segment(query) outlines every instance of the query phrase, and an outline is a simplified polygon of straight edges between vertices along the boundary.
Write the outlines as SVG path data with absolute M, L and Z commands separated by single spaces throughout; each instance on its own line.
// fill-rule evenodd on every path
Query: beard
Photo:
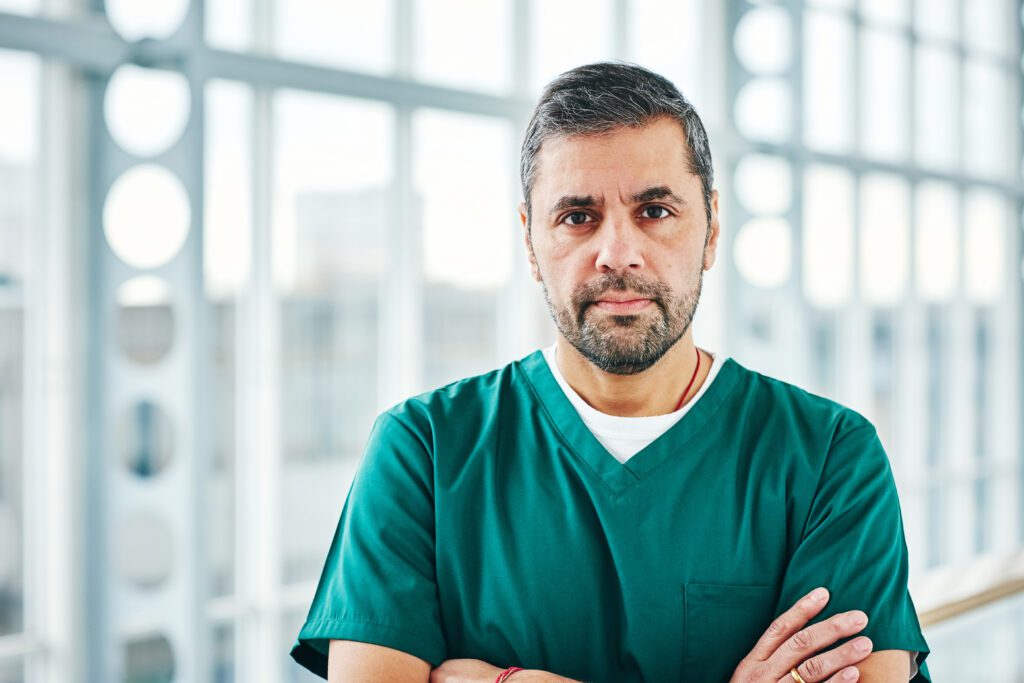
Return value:
M 593 282 L 580 285 L 572 294 L 567 305 L 556 307 L 551 300 L 546 285 L 542 280 L 544 296 L 555 324 L 566 340 L 594 365 L 607 372 L 618 375 L 630 375 L 640 373 L 655 364 L 689 330 L 701 293 L 704 269 L 698 263 L 698 274 L 695 286 L 677 296 L 668 285 L 659 281 L 651 281 L 629 273 L 610 273 Z M 651 300 L 656 309 L 649 307 L 635 314 L 615 315 L 604 313 L 595 303 L 608 291 L 629 291 Z

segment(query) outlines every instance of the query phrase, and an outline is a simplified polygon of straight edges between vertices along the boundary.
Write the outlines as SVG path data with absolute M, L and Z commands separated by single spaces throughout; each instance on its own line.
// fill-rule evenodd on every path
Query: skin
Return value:
M 557 328 L 557 361 L 562 374 L 577 393 L 597 410 L 617 416 L 646 416 L 672 413 L 698 362 L 690 324 L 699 298 L 703 272 L 714 265 L 719 233 L 718 192 L 713 190 L 710 217 L 705 214 L 700 180 L 687 165 L 687 148 L 681 125 L 665 117 L 640 128 L 619 128 L 602 135 L 562 137 L 544 141 L 540 154 L 529 214 L 526 204 L 519 206 L 525 245 L 534 277 L 542 287 Z M 732 683 L 793 683 L 788 671 L 795 666 L 806 683 L 849 681 L 906 683 L 911 664 L 906 650 L 873 651 L 869 638 L 857 637 L 837 648 L 827 649 L 841 638 L 853 636 L 864 628 L 867 616 L 858 611 L 842 613 L 808 627 L 807 623 L 827 605 L 827 590 L 822 601 L 806 596 L 769 626 L 753 650 L 738 664 Z M 404 652 L 365 643 L 331 641 L 328 681 L 451 683 L 492 683 L 504 667 L 473 659 L 450 659 L 437 667 Z M 511 681 L 567 682 L 571 680 L 539 669 L 513 673 Z M 712 358 L 701 351 L 700 370 L 684 402 L 696 394 L 708 376 Z M 648 299 L 642 307 L 605 306 L 599 302 L 611 299 Z M 849 669 L 860 678 L 840 678 Z M 865 643 L 868 649 L 856 650 L 857 643 Z M 859 623 L 849 618 L 866 617 Z
M 698 362 L 690 324 L 699 296 L 703 273 L 715 263 L 719 232 L 717 189 L 712 193 L 710 233 L 699 178 L 688 170 L 682 127 L 671 119 L 662 119 L 643 128 L 619 128 L 606 135 L 561 137 L 546 141 L 541 150 L 528 218 L 526 204 L 519 206 L 526 248 L 534 279 L 541 284 L 557 327 L 557 358 L 560 371 L 573 389 L 596 410 L 617 416 L 650 416 L 673 412 Z M 676 340 L 653 364 L 608 370 L 582 352 L 571 323 L 582 315 L 583 323 L 605 337 L 604 348 L 625 355 L 660 327 L 667 327 Z M 629 314 L 606 310 L 594 301 L 624 297 L 649 299 L 654 303 Z M 708 375 L 712 358 L 701 351 L 700 371 L 686 399 L 695 395 Z M 590 205 L 557 209 L 563 197 L 591 198 Z M 654 201 L 642 201 L 660 188 L 671 193 Z M 634 283 L 624 292 L 610 285 Z

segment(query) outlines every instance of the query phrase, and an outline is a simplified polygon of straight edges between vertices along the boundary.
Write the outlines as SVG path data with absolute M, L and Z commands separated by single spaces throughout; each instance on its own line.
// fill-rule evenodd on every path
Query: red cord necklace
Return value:
M 684 400 L 695 380 L 700 367 L 700 357 L 699 350 L 695 348 L 697 355 L 697 363 L 692 377 L 678 404 L 673 412 L 677 411 L 682 407 Z

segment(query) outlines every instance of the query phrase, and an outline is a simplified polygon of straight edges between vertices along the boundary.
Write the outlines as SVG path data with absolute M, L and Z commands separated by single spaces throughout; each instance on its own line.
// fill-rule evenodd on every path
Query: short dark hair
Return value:
M 561 74 L 546 86 L 534 110 L 526 130 L 521 152 L 520 174 L 528 221 L 531 213 L 531 194 L 537 173 L 537 157 L 544 141 L 554 136 L 599 134 L 621 126 L 641 127 L 662 116 L 672 117 L 682 125 L 688 146 L 690 170 L 701 178 L 705 209 L 710 232 L 713 168 L 709 144 L 704 126 L 694 107 L 668 79 L 641 66 L 626 62 L 600 62 L 577 67 Z

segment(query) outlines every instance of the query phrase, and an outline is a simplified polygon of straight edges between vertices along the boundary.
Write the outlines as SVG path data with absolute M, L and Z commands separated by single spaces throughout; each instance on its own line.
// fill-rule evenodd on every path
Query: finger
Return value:
M 815 655 L 842 638 L 856 634 L 864 628 L 868 620 L 867 615 L 858 609 L 836 615 L 799 631 L 784 642 L 769 659 L 770 670 L 782 674 L 810 659 Z M 814 680 L 822 680 L 823 676 Z M 849 664 L 854 662 L 844 662 Z
M 858 680 L 860 675 L 859 669 L 854 666 L 849 666 L 837 672 L 823 683 L 851 683 Z M 794 679 L 789 673 L 777 681 L 777 683 L 794 683 Z M 809 679 L 805 679 L 806 683 L 810 683 Z M 804 674 L 800 674 L 802 678 Z
M 765 661 L 772 657 L 781 644 L 805 626 L 807 622 L 821 611 L 827 602 L 829 595 L 827 588 L 819 587 L 807 594 L 792 607 L 774 620 L 752 649 L 748 657 L 755 661 Z
M 858 668 L 851 666 L 840 671 L 828 679 L 827 683 L 851 683 L 858 680 L 860 674 Z
M 807 683 L 816 683 L 849 666 L 860 662 L 871 654 L 873 645 L 869 638 L 860 637 L 846 643 L 842 646 L 807 659 L 797 667 L 797 671 Z

